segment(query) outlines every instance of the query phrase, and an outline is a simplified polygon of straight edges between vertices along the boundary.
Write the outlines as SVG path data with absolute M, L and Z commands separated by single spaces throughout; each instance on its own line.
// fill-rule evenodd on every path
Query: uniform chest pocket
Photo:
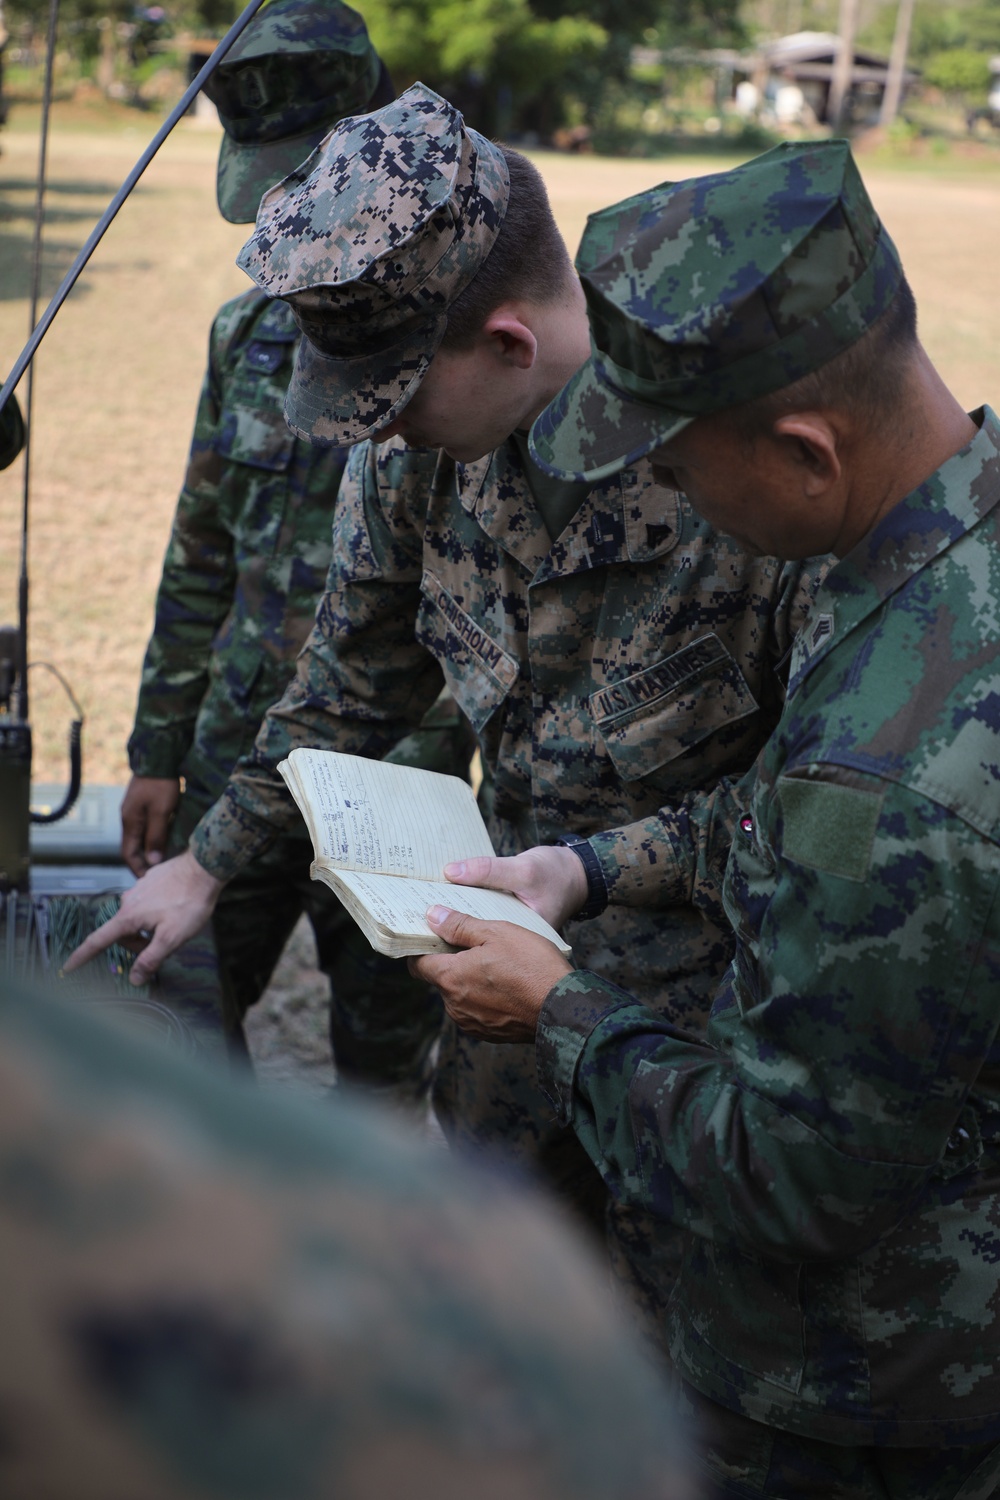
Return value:
M 243 355 L 244 363 L 248 369 L 259 374 L 274 375 L 289 358 L 290 343 L 256 339 L 248 344 Z
M 225 408 L 215 437 L 215 447 L 225 465 L 220 487 L 220 510 L 237 542 L 241 572 L 249 558 L 268 559 L 274 555 L 278 546 L 289 498 L 289 487 L 295 472 L 291 465 L 296 439 L 285 423 L 283 413 L 265 408 L 232 404 Z
M 623 782 L 641 780 L 706 739 L 724 726 L 758 711 L 758 704 L 738 664 L 716 635 L 709 634 L 645 669 L 593 693 L 587 700 L 592 719 Z
M 518 677 L 518 664 L 456 600 L 440 580 L 427 569 L 421 581 L 422 598 L 417 617 L 416 637 L 439 661 L 453 696 L 477 733 L 481 731 L 512 688 Z
M 268 472 L 278 473 L 288 470 L 296 439 L 285 422 L 283 413 L 258 406 L 238 405 L 234 404 L 224 409 L 213 446 L 223 459 Z

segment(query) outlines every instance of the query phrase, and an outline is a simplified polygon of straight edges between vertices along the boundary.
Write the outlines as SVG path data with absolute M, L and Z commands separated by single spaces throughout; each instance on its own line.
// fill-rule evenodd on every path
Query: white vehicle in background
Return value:
M 1000 130 L 1000 55 L 990 58 L 989 67 L 992 78 L 985 108 L 979 108 L 969 111 L 967 118 L 968 129 L 974 133 L 981 133 L 984 126 Z

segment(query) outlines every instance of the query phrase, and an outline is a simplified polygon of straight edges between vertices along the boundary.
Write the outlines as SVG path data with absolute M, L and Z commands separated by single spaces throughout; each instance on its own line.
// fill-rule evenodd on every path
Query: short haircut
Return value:
M 524 300 L 541 303 L 559 300 L 574 272 L 566 246 L 555 223 L 543 179 L 534 165 L 518 152 L 501 145 L 511 179 L 507 210 L 488 255 L 471 281 L 448 308 L 448 321 L 441 348 L 467 348 L 474 342 L 491 312 L 509 300 Z
M 908 367 L 917 346 L 916 307 L 911 289 L 904 276 L 892 302 L 859 339 L 823 366 L 786 387 L 729 409 L 728 414 L 737 433 L 749 443 L 772 429 L 775 422 L 785 415 L 801 410 L 836 409 L 847 411 L 867 427 L 874 427 L 889 417 L 902 397 Z

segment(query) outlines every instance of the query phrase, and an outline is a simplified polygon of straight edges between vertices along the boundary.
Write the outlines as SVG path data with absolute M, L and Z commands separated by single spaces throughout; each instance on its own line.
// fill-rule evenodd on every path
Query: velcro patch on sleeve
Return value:
M 846 879 L 860 882 L 866 879 L 883 798 L 882 792 L 825 781 L 795 777 L 780 777 L 777 784 L 777 795 L 783 823 L 781 843 L 783 856 L 795 862 Z

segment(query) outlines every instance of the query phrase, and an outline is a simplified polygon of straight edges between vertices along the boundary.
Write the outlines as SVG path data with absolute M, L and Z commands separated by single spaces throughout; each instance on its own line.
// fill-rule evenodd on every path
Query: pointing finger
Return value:
M 135 930 L 130 921 L 119 912 L 87 937 L 69 956 L 63 966 L 64 972 L 72 972 L 100 954 L 113 944 L 128 936 L 135 936 Z

